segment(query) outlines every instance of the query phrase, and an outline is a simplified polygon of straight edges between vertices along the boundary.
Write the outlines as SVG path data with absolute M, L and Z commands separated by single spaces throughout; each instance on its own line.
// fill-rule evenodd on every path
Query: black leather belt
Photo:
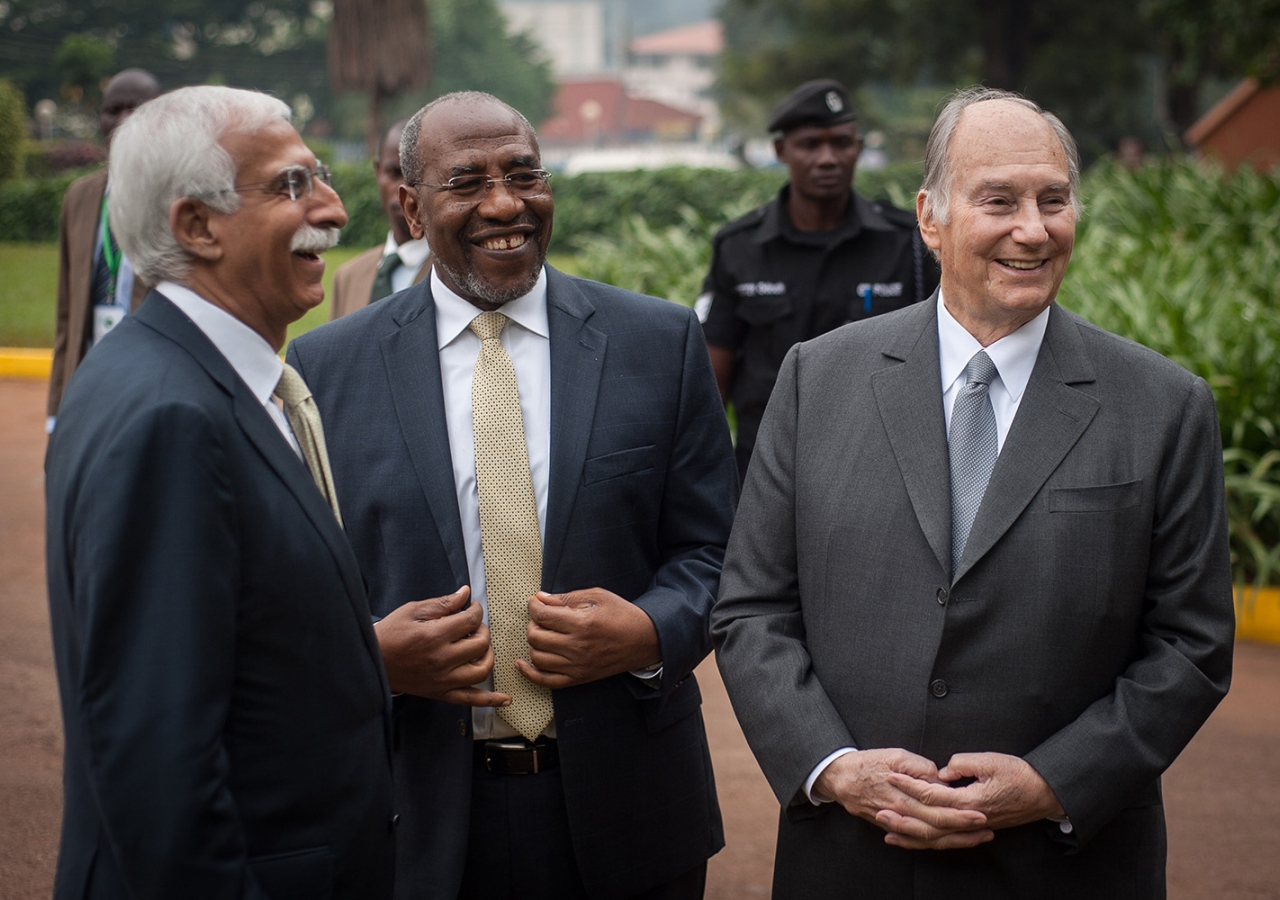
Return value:
M 491 773 L 509 775 L 536 774 L 559 765 L 558 747 L 556 740 L 543 737 L 534 744 L 520 738 L 474 742 L 474 763 Z

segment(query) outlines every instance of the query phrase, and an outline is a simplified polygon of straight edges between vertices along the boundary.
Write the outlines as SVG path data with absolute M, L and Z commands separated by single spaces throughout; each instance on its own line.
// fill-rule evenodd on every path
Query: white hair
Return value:
M 112 231 L 140 278 L 155 285 L 159 280 L 184 281 L 191 269 L 188 255 L 174 238 L 170 226 L 170 209 L 175 200 L 194 197 L 220 213 L 233 213 L 239 208 L 240 198 L 233 191 L 237 174 L 236 163 L 219 141 L 229 133 L 253 133 L 279 122 L 290 123 L 290 109 L 283 101 L 263 93 L 218 86 L 197 86 L 174 90 L 140 106 L 114 133 L 109 163 L 110 191 L 108 209 Z
M 946 224 L 949 218 L 950 190 L 955 174 L 949 152 L 950 142 L 964 109 L 976 103 L 992 100 L 1007 100 L 1028 108 L 1043 118 L 1052 129 L 1061 144 L 1067 161 L 1071 199 L 1078 218 L 1084 209 L 1079 198 L 1080 166 L 1079 156 L 1075 141 L 1061 120 L 1032 101 L 1015 92 L 979 86 L 962 89 L 952 96 L 935 121 L 927 141 L 924 177 L 920 192 L 924 196 L 923 213 L 932 217 L 942 224 Z

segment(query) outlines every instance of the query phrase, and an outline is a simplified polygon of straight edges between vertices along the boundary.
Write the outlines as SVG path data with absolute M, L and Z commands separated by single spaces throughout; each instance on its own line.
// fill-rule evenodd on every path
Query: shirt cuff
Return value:
M 811 803 L 816 806 L 826 803 L 833 802 L 833 798 L 814 793 L 814 784 L 823 771 L 833 762 L 840 757 L 857 751 L 855 747 L 844 747 L 835 751 L 823 759 L 812 771 L 804 783 L 804 793 Z
M 1050 821 L 1057 823 L 1062 834 L 1071 834 L 1073 831 L 1073 826 L 1068 816 L 1063 816 L 1057 817 L 1050 817 Z
M 56 416 L 47 416 L 45 426 L 45 431 L 47 435 L 51 435 L 55 429 L 56 423 Z
M 663 670 L 663 663 L 661 660 L 656 663 L 643 668 L 630 671 L 630 674 L 644 682 L 648 686 L 656 686 L 660 683 Z

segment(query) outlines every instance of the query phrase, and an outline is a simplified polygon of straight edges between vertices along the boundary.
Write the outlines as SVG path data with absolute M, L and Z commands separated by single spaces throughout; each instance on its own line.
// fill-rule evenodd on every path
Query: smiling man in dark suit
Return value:
M 402 203 L 414 234 L 430 239 L 434 269 L 428 281 L 293 341 L 289 357 L 312 385 L 329 433 L 338 496 L 369 587 L 384 659 L 397 700 L 397 788 L 404 818 L 397 836 L 397 895 L 402 898 L 693 898 L 702 896 L 707 860 L 724 842 L 693 669 L 709 650 L 707 626 L 737 491 L 733 452 L 698 321 L 689 309 L 559 273 L 544 265 L 555 206 L 531 126 L 516 111 L 487 94 L 465 93 L 440 98 L 411 119 L 402 141 Z
M 289 324 L 323 300 L 321 252 L 332 247 L 347 216 L 327 177 L 293 128 L 286 104 L 266 95 L 215 86 L 178 90 L 141 107 L 116 135 L 112 162 L 111 224 L 141 276 L 158 287 L 94 349 L 70 382 L 47 458 L 47 563 L 53 637 L 65 728 L 65 812 L 55 891 L 57 898 L 389 898 L 393 857 L 389 694 L 355 557 L 343 536 L 326 469 L 322 431 L 301 383 L 277 358 Z
M 941 288 L 933 301 L 839 330 L 791 349 L 769 404 L 729 548 L 713 626 L 719 664 L 747 737 L 781 804 L 774 898 L 1163 898 L 1166 834 L 1158 779 L 1219 702 L 1230 680 L 1233 622 L 1220 440 L 1212 396 L 1206 382 L 1142 347 L 1104 332 L 1053 303 L 1071 254 L 1078 211 L 1078 163 L 1074 143 L 1060 120 L 1017 95 L 980 89 L 961 93 L 942 111 L 930 137 L 918 210 L 922 236 L 941 262 Z

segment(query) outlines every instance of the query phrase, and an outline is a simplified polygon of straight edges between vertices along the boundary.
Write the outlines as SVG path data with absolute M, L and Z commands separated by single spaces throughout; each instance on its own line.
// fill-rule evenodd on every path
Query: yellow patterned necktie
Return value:
M 502 313 L 486 312 L 476 317 L 468 326 L 482 341 L 473 376 L 472 403 L 476 472 L 489 621 L 495 659 L 494 688 L 513 697 L 512 704 L 496 712 L 528 740 L 534 741 L 553 719 L 551 691 L 526 680 L 514 666 L 513 660 L 531 658 L 527 637 L 529 599 L 541 587 L 542 547 L 514 364 L 498 338 L 508 319 Z
M 331 507 L 340 526 L 342 521 L 327 452 L 320 416 L 310 390 L 296 370 L 286 363 L 274 394 L 283 402 L 286 415 L 297 440 L 306 464 L 317 486 Z

